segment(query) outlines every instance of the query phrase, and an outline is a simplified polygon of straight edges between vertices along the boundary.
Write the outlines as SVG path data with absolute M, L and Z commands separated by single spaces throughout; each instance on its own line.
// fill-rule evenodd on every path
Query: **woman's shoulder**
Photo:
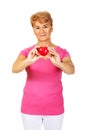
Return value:
M 29 51 L 33 49 L 35 45 L 34 45 L 27 47 L 21 50 L 19 54 L 22 55 L 26 56 L 27 58 L 27 56 L 29 52 Z
M 31 45 L 33 46 L 26 47 L 20 51 L 28 51 L 34 48 L 35 45 Z
M 68 56 L 70 56 L 69 50 L 68 52 L 67 49 L 59 46 L 56 46 L 56 50 L 58 53 L 62 58 Z
M 67 49 L 63 47 L 56 45 L 56 49 L 58 52 L 67 51 Z
M 58 45 L 55 46 L 55 47 L 58 52 L 60 52 L 66 49 L 64 49 L 64 48 Z

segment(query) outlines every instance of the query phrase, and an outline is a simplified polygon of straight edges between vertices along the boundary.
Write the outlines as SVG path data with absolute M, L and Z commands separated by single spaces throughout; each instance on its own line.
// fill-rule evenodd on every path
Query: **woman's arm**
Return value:
M 49 51 L 49 55 L 48 56 L 53 64 L 57 67 L 61 69 L 64 73 L 69 74 L 74 74 L 75 72 L 75 68 L 73 63 L 70 57 L 68 56 L 63 58 L 61 62 L 59 55 L 55 50 L 54 48 L 50 48 Z
M 36 48 L 32 49 L 29 53 L 27 58 L 23 55 L 19 55 L 14 63 L 13 62 L 12 71 L 13 73 L 17 73 L 22 71 L 27 67 L 35 62 L 41 57 L 37 52 Z
M 75 72 L 75 68 L 73 63 L 70 57 L 66 57 L 64 58 L 63 58 L 61 62 L 56 62 L 56 66 L 60 68 L 64 73 L 69 74 L 74 74 Z
M 12 68 L 12 72 L 15 73 L 21 72 L 23 70 L 28 66 L 30 65 L 30 63 L 28 59 L 29 58 L 27 58 L 23 55 L 19 55 L 14 63 L 13 62 Z

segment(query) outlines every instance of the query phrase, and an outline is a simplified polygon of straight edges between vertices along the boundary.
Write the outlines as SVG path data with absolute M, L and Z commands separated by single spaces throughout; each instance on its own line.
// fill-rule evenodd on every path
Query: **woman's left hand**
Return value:
M 61 62 L 59 54 L 56 52 L 55 48 L 51 48 L 50 46 L 49 50 L 49 54 L 47 56 L 54 65 L 59 68 L 64 72 L 67 74 L 73 74 L 75 72 L 75 68 L 73 63 L 70 57 L 68 56 L 69 57 L 64 57 Z
M 58 66 L 58 63 L 62 62 L 60 61 L 60 57 L 58 53 L 56 52 L 55 48 L 51 47 L 49 47 L 49 54 L 47 56 L 56 67 L 56 63 Z

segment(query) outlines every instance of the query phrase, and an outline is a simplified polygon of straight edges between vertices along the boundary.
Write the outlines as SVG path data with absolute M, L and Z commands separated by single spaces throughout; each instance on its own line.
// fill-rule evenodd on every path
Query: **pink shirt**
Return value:
M 58 115 L 63 113 L 64 111 L 64 106 L 63 93 L 62 95 L 63 88 L 61 79 L 62 75 L 62 71 L 57 67 L 54 66 L 49 59 L 44 60 L 44 59 L 41 58 L 33 64 L 26 68 L 26 70 L 27 76 L 25 85 L 23 91 L 23 95 L 21 107 L 21 112 L 26 114 L 39 115 Z M 56 50 L 60 56 L 61 61 L 62 59 L 63 58 L 67 56 L 70 56 L 66 49 L 62 49 L 62 48 L 58 46 L 57 45 Z M 25 56 L 26 57 L 27 57 L 30 50 L 33 49 L 34 46 L 27 48 L 21 51 L 20 54 Z

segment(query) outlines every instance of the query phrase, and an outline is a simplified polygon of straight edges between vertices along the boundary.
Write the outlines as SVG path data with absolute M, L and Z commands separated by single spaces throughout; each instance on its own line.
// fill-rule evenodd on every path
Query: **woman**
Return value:
M 61 130 L 64 113 L 64 102 L 62 92 L 63 87 L 62 84 L 61 80 L 62 76 L 62 72 L 66 73 L 67 74 L 74 74 L 75 70 L 75 68 L 70 56 L 69 52 L 67 50 L 60 47 L 56 45 L 51 42 L 51 34 L 53 30 L 53 20 L 49 12 L 45 11 L 41 11 L 34 14 L 30 17 L 31 24 L 35 35 L 37 39 L 37 43 L 31 46 L 20 51 L 20 52 L 12 67 L 12 72 L 15 73 L 22 72 L 20 71 L 26 70 L 27 75 L 26 82 L 24 88 L 22 101 L 21 108 L 23 122 L 24 126 L 24 130 L 41 130 L 42 122 L 45 130 Z

